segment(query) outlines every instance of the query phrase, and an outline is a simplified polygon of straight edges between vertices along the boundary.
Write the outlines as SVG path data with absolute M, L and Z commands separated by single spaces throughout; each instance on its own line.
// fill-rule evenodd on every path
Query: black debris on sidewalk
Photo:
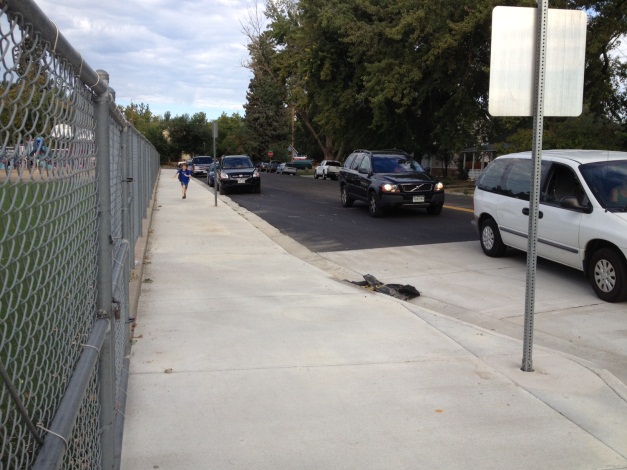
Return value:
M 415 287 L 410 285 L 392 284 L 386 284 L 379 281 L 374 276 L 367 274 L 363 276 L 365 280 L 363 281 L 347 281 L 367 289 L 389 295 L 396 298 L 407 301 L 419 296 L 420 296 L 420 292 Z

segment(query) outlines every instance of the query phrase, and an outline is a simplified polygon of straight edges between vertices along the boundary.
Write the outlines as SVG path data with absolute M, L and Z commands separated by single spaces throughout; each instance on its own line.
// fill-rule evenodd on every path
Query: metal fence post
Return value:
M 115 448 L 114 443 L 115 370 L 115 339 L 112 315 L 112 261 L 113 252 L 112 248 L 111 195 L 111 177 L 109 143 L 109 102 L 110 96 L 108 91 L 95 97 L 96 130 L 95 139 L 97 147 L 96 162 L 98 193 L 98 244 L 97 307 L 98 317 L 109 319 L 109 330 L 106 335 L 100 354 L 99 367 L 100 388 L 99 392 L 101 408 L 100 413 L 102 469 L 113 469 Z M 99 80 L 108 84 L 109 76 L 105 71 L 97 70 Z

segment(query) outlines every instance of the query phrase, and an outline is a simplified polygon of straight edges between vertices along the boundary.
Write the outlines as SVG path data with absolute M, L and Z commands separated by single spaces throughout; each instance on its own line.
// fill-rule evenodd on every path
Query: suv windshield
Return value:
M 601 205 L 608 210 L 627 211 L 627 160 L 617 160 L 591 163 L 580 166 L 580 171 L 594 196 Z
M 211 157 L 196 157 L 193 159 L 193 163 L 196 164 L 211 164 L 213 160 Z
M 245 157 L 236 157 L 232 158 L 224 158 L 222 164 L 222 168 L 226 169 L 247 168 L 253 168 L 254 166 L 249 158 Z
M 372 168 L 375 173 L 389 173 L 412 172 L 424 172 L 424 170 L 420 164 L 413 160 L 402 156 L 381 156 L 373 155 L 372 160 Z

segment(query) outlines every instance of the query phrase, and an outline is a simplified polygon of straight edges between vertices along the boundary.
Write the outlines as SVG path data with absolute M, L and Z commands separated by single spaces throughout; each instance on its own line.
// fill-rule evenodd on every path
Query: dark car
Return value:
M 260 193 L 260 184 L 261 180 L 259 171 L 254 165 L 250 157 L 246 155 L 228 155 L 221 158 L 217 172 L 216 183 L 220 194 L 224 194 L 233 189 L 248 189 L 256 193 Z
M 195 176 L 198 174 L 207 174 L 208 169 L 212 162 L 213 162 L 213 158 L 209 156 L 197 156 L 192 159 L 192 163 L 191 170 L 193 175 Z
M 218 164 L 217 162 L 213 162 L 209 167 L 207 171 L 207 184 L 209 187 L 213 187 L 214 183 L 215 169 Z
M 437 215 L 441 213 L 444 202 L 444 185 L 426 173 L 422 166 L 407 153 L 397 150 L 381 150 L 377 151 L 357 150 L 349 155 L 339 173 L 339 177 L 342 205 L 350 208 L 355 200 L 366 202 L 371 216 L 376 217 L 382 216 L 386 208 L 403 206 L 425 208 L 429 214 Z
M 277 169 L 281 162 L 277 160 L 271 160 L 267 165 L 266 171 L 269 172 L 276 172 Z

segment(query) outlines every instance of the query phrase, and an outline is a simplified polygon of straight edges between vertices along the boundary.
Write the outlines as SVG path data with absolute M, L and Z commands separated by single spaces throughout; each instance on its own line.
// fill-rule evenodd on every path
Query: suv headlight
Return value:
M 228 173 L 220 171 L 219 174 L 220 179 L 229 179 L 229 177 Z
M 383 192 L 400 192 L 400 188 L 396 185 L 390 184 L 389 183 L 381 186 L 382 193 Z
M 256 178 L 260 177 L 260 173 L 258 169 L 255 169 L 253 172 L 253 177 Z
M 437 182 L 434 187 L 435 191 L 441 191 L 445 188 L 444 187 L 443 183 L 439 182 Z

